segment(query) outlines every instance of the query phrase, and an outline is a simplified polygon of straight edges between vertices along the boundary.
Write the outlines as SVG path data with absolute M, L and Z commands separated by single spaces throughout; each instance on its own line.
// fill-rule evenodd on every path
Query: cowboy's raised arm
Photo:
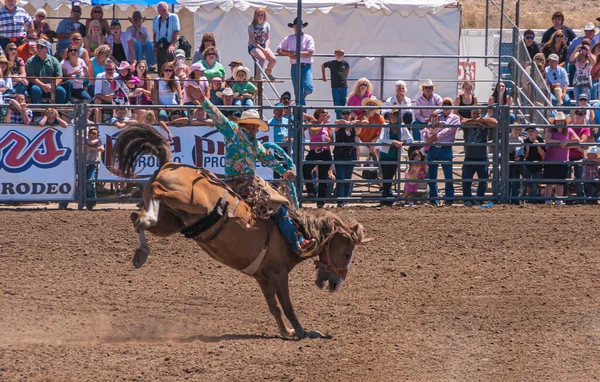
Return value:
M 283 167 L 272 153 L 268 150 L 259 142 L 258 143 L 257 158 L 261 164 L 272 169 L 278 173 L 279 175 L 283 175 L 287 170 Z
M 232 140 L 236 136 L 238 132 L 238 126 L 229 120 L 226 116 L 222 114 L 220 110 L 214 105 L 202 94 L 199 98 L 202 106 L 211 120 L 212 120 L 214 124 L 216 129 L 228 140 Z

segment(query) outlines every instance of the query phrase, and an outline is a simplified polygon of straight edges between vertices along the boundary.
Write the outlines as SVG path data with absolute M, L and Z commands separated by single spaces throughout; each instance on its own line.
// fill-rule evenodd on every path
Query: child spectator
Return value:
M 519 146 L 509 146 L 509 160 L 517 162 L 522 160 L 524 155 L 524 150 L 522 145 L 524 141 L 520 136 L 523 128 L 516 126 L 511 129 L 511 133 L 509 135 L 509 144 L 519 144 Z M 521 164 L 514 163 L 509 165 L 509 178 L 514 180 L 510 180 L 509 189 L 510 203 L 519 205 L 519 200 L 515 198 L 519 196 L 520 183 L 517 179 L 519 179 L 521 175 Z
M 191 119 L 189 119 L 186 117 L 181 117 L 173 120 L 167 123 L 171 125 L 194 126 L 214 126 L 213 122 L 208 116 L 206 112 L 203 108 L 199 108 L 195 110 Z
M 22 94 L 17 94 L 7 103 L 10 105 L 9 110 L 5 118 L 5 123 L 28 125 L 33 118 L 33 114 L 31 109 L 27 108 L 27 104 L 25 100 L 25 96 Z
M 265 73 L 271 82 L 277 79 L 271 74 L 277 60 L 274 54 L 270 48 L 270 25 L 267 21 L 266 9 L 264 7 L 260 7 L 255 10 L 252 22 L 251 23 L 248 28 L 249 41 L 248 42 L 248 53 L 258 61 L 258 65 L 263 68 L 266 61 L 267 63 Z
M 339 48 L 334 51 L 335 59 L 323 63 L 321 67 L 322 71 L 322 78 L 323 82 L 327 82 L 327 78 L 325 68 L 329 68 L 331 72 L 331 89 L 334 106 L 345 106 L 348 92 L 347 80 L 350 71 L 349 64 L 344 58 L 344 49 Z M 341 118 L 341 110 L 336 109 L 337 120 Z
M 122 129 L 128 126 L 129 125 L 137 123 L 137 121 L 132 119 L 131 118 L 127 116 L 128 112 L 128 109 L 122 108 L 116 110 L 116 117 L 113 117 L 110 123 L 120 129 Z
M 98 129 L 92 126 L 88 133 L 88 138 L 86 141 L 86 148 L 87 152 L 86 159 L 87 163 L 86 167 L 87 187 L 86 196 L 93 199 L 97 198 L 96 186 L 95 182 L 98 170 L 98 164 L 101 160 L 101 153 L 105 151 L 105 149 L 100 139 Z M 94 208 L 96 204 L 96 201 L 88 201 L 86 205 L 87 209 L 90 210 Z
M 189 105 L 200 104 L 199 98 L 200 100 L 202 95 L 209 96 L 209 86 L 207 78 L 204 75 L 204 71 L 205 69 L 199 61 L 198 63 L 194 63 L 191 67 L 190 79 L 184 82 L 184 88 L 183 92 L 184 98 L 184 105 Z
M 592 197 L 592 198 L 597 196 L 597 182 L 593 182 L 598 178 L 598 172 L 600 160 L 598 156 L 600 149 L 596 146 L 590 146 L 587 152 L 586 158 L 586 162 L 583 167 L 583 178 L 586 182 L 584 183 L 585 187 L 585 193 L 587 197 Z M 598 204 L 599 200 L 586 202 L 586 204 Z
M 386 162 L 397 162 L 395 163 L 388 163 L 380 165 L 383 180 L 382 189 L 382 197 L 387 198 L 393 198 L 392 187 L 391 181 L 398 170 L 398 163 L 403 145 L 408 143 L 409 144 L 413 142 L 413 138 L 408 129 L 400 125 L 398 109 L 394 109 L 389 116 L 389 125 L 383 128 L 380 134 L 379 142 L 383 144 L 380 148 L 380 160 Z M 394 201 L 383 201 L 379 204 L 384 205 L 392 206 Z
M 528 163 L 523 166 L 523 179 L 527 179 L 538 180 L 542 178 L 542 174 L 543 166 L 540 164 L 534 164 L 530 162 L 543 162 L 545 155 L 545 146 L 544 148 L 545 141 L 543 137 L 539 135 L 538 130 L 533 126 L 529 126 L 526 128 L 527 136 L 523 141 L 524 144 L 536 144 L 536 146 L 524 146 L 524 160 Z M 536 182 L 524 183 L 523 195 L 525 195 L 528 187 L 530 188 L 529 197 L 538 197 L 538 183 Z M 535 199 L 527 201 L 532 204 L 536 203 Z
M 218 96 L 217 97 L 217 93 L 221 91 L 222 79 L 223 78 L 218 77 L 214 77 L 211 81 L 210 83 L 211 85 L 209 93 L 210 93 L 210 100 L 212 104 L 218 106 L 223 105 L 223 103 L 222 99 Z
M 249 69 L 244 66 L 239 66 L 234 69 L 234 77 L 236 81 L 231 88 L 234 93 L 238 93 L 238 97 L 236 97 L 234 104 L 238 106 L 244 105 L 250 107 L 254 106 L 252 98 L 257 90 L 257 87 L 252 83 L 248 81 L 251 79 L 251 74 Z
M 49 108 L 45 110 L 44 115 L 38 123 L 40 127 L 44 127 L 59 126 L 63 128 L 68 127 L 68 123 L 63 119 L 61 118 L 57 110 L 53 108 Z
M 407 182 L 405 184 L 403 197 L 407 199 L 416 197 L 418 190 L 418 182 L 411 182 L 411 180 L 424 180 L 428 171 L 428 165 L 424 163 L 414 163 L 417 162 L 425 162 L 426 156 L 417 150 L 412 152 L 409 159 L 411 162 L 405 174 L 405 178 Z M 413 202 L 409 200 L 408 206 L 413 207 Z

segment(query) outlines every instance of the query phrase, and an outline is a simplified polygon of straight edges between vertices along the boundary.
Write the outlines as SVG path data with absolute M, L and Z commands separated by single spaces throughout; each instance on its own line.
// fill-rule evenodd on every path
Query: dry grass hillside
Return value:
M 558 0 L 553 2 L 540 0 L 521 0 L 520 23 L 520 28 L 542 29 L 546 29 L 551 26 L 551 15 L 556 11 L 562 11 L 565 15 L 565 24 L 570 27 L 576 29 L 582 29 L 587 22 L 592 21 L 597 25 L 599 24 L 595 19 L 600 16 L 599 1 L 595 0 Z M 486 0 L 462 0 L 463 8 L 463 28 L 470 28 L 481 29 L 485 28 Z M 515 21 L 515 0 L 505 0 L 505 12 Z M 490 12 L 494 20 L 494 26 L 498 26 L 498 17 L 499 13 L 490 2 L 490 9 L 494 9 L 494 12 Z M 495 0 L 499 7 L 502 0 Z

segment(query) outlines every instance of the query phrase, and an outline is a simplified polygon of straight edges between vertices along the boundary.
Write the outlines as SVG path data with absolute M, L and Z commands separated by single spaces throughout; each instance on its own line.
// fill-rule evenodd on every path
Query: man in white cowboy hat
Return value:
M 570 105 L 570 98 L 567 92 L 568 82 L 568 75 L 565 69 L 559 66 L 559 58 L 557 54 L 554 53 L 549 55 L 548 60 L 547 59 L 548 65 L 545 69 L 547 84 L 551 91 L 552 104 L 560 106 L 564 104 Z
M 254 84 L 250 82 L 251 77 L 251 73 L 249 69 L 242 65 L 236 67 L 233 71 L 233 76 L 236 82 L 232 86 L 232 91 L 238 94 L 234 103 L 235 105 L 253 107 L 253 98 L 254 94 L 257 90 L 257 88 Z
M 267 219 L 274 215 L 281 232 L 288 242 L 293 250 L 301 253 L 313 249 L 316 243 L 314 239 L 307 240 L 297 234 L 293 223 L 289 217 L 288 212 L 289 201 L 255 173 L 255 169 L 257 160 L 264 166 L 271 168 L 287 180 L 295 180 L 295 169 L 286 170 L 271 152 L 264 147 L 256 138 L 258 131 L 268 131 L 269 127 L 255 109 L 245 110 L 237 121 L 237 123 L 230 120 L 216 107 L 202 95 L 200 98 L 201 104 L 214 124 L 216 129 L 223 135 L 226 144 L 225 163 L 225 180 L 253 209 L 258 218 Z
M 415 103 L 415 120 L 413 124 L 422 125 L 427 125 L 429 122 L 429 116 L 436 110 L 432 109 L 419 109 L 418 106 L 442 106 L 442 97 L 435 93 L 434 94 L 435 84 L 429 77 L 423 83 L 419 84 L 419 89 L 423 92 L 421 96 L 418 97 Z M 417 128 L 413 128 L 413 136 L 416 142 L 421 140 L 421 129 Z
M 238 97 L 239 93 L 234 93 L 232 89 L 227 87 L 221 91 L 216 92 L 216 96 L 222 100 L 223 104 L 222 106 L 233 106 L 235 98 Z M 232 109 L 226 109 L 221 111 L 225 116 L 230 117 L 234 116 L 235 117 L 239 117 L 240 113 L 238 110 Z
M 132 17 L 128 19 L 132 25 L 127 28 L 125 31 L 131 35 L 134 41 L 135 56 L 137 61 L 141 61 L 145 57 L 148 66 L 152 66 L 156 64 L 156 58 L 154 55 L 154 44 L 147 28 L 142 24 L 146 21 L 139 10 L 134 11 Z
M 295 94 L 298 100 L 300 105 L 305 105 L 305 98 L 313 92 L 313 78 L 312 71 L 313 55 L 315 52 L 315 43 L 313 37 L 301 31 L 301 50 L 300 54 L 301 76 L 299 80 L 300 88 L 300 94 Z M 298 18 L 295 18 L 293 23 L 289 23 L 287 26 L 294 29 L 294 33 L 284 38 L 277 48 L 277 54 L 290 57 L 291 66 L 291 76 L 294 87 L 296 93 L 297 74 L 296 73 L 296 38 L 298 25 Z M 307 26 L 309 22 L 303 22 L 301 29 Z

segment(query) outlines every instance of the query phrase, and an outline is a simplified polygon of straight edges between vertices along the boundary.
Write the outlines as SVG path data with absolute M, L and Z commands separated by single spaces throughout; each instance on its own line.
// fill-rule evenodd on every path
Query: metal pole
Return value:
M 484 47 L 485 56 L 489 55 L 488 49 L 489 31 L 489 1 L 491 0 L 486 0 L 486 11 L 485 30 L 485 49 Z M 488 63 L 486 57 L 486 67 Z
M 85 144 L 86 139 L 87 111 L 87 104 L 81 104 L 79 105 L 75 105 L 76 116 L 75 121 L 75 125 L 76 147 L 78 148 L 77 163 L 77 171 L 78 209 L 82 210 L 84 207 L 86 199 L 87 182 L 86 159 L 87 158 Z
M 520 22 L 520 0 L 517 0 L 516 2 L 515 19 L 515 23 L 518 29 Z
M 381 73 L 380 76 L 380 94 L 379 99 L 382 100 L 383 100 L 384 94 L 384 81 L 385 75 L 384 77 L 385 65 L 385 57 L 383 56 L 381 57 L 380 66 Z
M 500 164 L 502 171 L 500 181 L 501 186 L 500 190 L 501 200 L 502 203 L 507 203 L 511 200 L 509 199 L 510 191 L 510 186 L 509 147 L 510 121 L 510 110 L 508 106 L 501 106 L 500 114 L 501 116 L 501 123 L 499 126 L 501 129 L 501 136 L 500 140 L 501 146 L 500 150 L 502 154 L 500 158 L 501 163 Z
M 297 170 L 296 184 L 298 199 L 301 203 L 302 199 L 302 174 L 303 144 L 302 146 L 303 134 L 303 111 L 302 106 L 304 103 L 303 91 L 301 77 L 301 48 L 302 26 L 302 0 L 297 0 L 297 7 L 296 41 L 295 63 L 296 62 L 295 72 L 296 76 L 296 83 L 293 84 L 295 93 L 294 122 L 294 135 L 295 139 L 294 143 L 295 153 L 294 157 Z
M 504 7 L 506 1 L 502 0 L 501 4 L 500 17 L 499 37 L 498 58 L 498 80 L 496 86 L 497 99 L 496 101 L 500 106 L 500 98 L 499 85 L 501 81 L 502 71 L 502 51 L 503 33 L 504 11 Z

